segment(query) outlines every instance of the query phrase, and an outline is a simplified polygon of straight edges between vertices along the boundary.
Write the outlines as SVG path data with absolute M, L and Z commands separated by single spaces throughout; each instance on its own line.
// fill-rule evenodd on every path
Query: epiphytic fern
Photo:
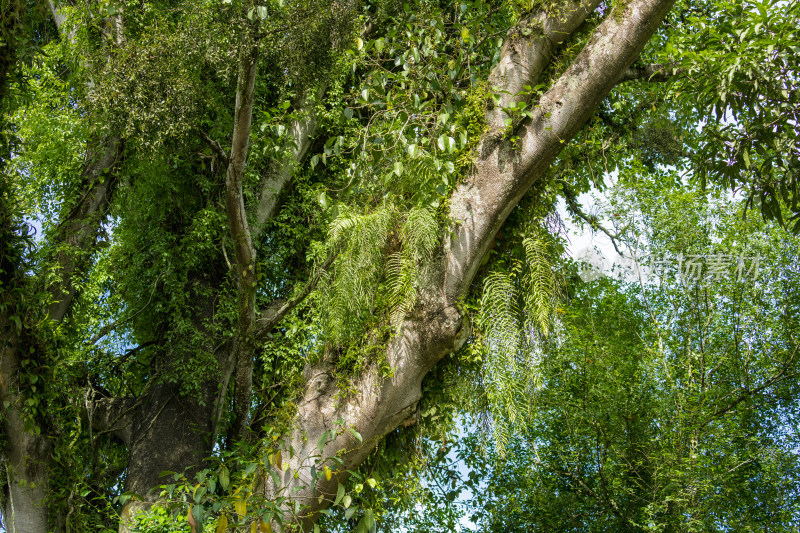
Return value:
M 404 317 L 413 307 L 416 301 L 417 293 L 417 285 L 426 259 L 430 258 L 433 253 L 439 237 L 438 226 L 434 211 L 428 207 L 414 207 L 410 211 L 400 230 L 401 246 L 400 250 L 391 255 L 387 264 L 387 277 L 390 293 L 389 301 L 391 322 L 398 328 L 401 324 Z
M 496 448 L 503 455 L 508 434 L 525 421 L 525 412 L 530 408 L 530 399 L 538 387 L 537 363 L 542 349 L 542 341 L 550 333 L 553 313 L 558 293 L 558 284 L 548 247 L 548 236 L 541 230 L 530 234 L 521 241 L 525 261 L 511 260 L 509 270 L 494 270 L 485 277 L 477 325 L 483 336 L 482 343 L 486 353 L 483 364 L 483 380 L 490 412 L 494 421 Z
M 358 325 L 368 318 L 369 311 L 373 308 L 376 294 L 383 275 L 383 253 L 389 233 L 398 214 L 392 205 L 384 205 L 369 213 L 361 214 L 350 211 L 343 211 L 331 224 L 328 237 L 328 247 L 338 253 L 334 266 L 324 280 L 324 303 L 320 310 L 329 340 L 347 341 L 352 335 L 360 332 Z
M 416 301 L 418 283 L 427 259 L 431 257 L 439 238 L 438 225 L 434 211 L 428 207 L 412 207 L 404 220 L 394 206 L 386 204 L 370 213 L 360 214 L 349 211 L 341 213 L 331 224 L 328 237 L 328 248 L 337 251 L 338 256 L 330 273 L 323 279 L 324 302 L 321 312 L 329 340 L 347 341 L 360 334 L 360 327 L 373 311 L 387 310 L 391 320 L 397 327 Z M 386 249 L 392 247 L 390 238 L 397 231 L 399 249 L 386 258 Z
M 486 350 L 483 375 L 485 391 L 495 425 L 495 438 L 498 451 L 503 454 L 510 428 L 517 425 L 520 380 L 519 355 L 524 351 L 525 341 L 519 319 L 520 315 L 514 277 L 517 272 L 493 271 L 485 277 L 481 305 L 481 310 L 476 324 L 483 333 L 483 343 Z
M 545 337 L 549 334 L 553 310 L 558 291 L 558 286 L 556 278 L 548 252 L 548 244 L 546 239 L 534 234 L 523 239 L 522 243 L 525 253 L 526 267 L 524 304 L 527 328 L 538 332 Z

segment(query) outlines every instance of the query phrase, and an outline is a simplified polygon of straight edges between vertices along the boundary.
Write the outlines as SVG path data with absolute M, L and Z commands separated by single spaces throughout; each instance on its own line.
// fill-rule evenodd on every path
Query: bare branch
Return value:
M 645 64 L 643 65 L 634 65 L 626 69 L 622 74 L 617 83 L 621 83 L 636 80 L 641 80 L 651 82 L 665 82 L 675 78 L 683 74 L 684 70 L 675 68 L 669 64 Z
M 324 272 L 327 270 L 335 259 L 336 255 L 331 255 L 316 271 L 312 277 L 300 292 L 290 300 L 282 299 L 278 299 L 272 302 L 263 312 L 257 322 L 257 327 L 254 337 L 257 340 L 262 338 L 268 333 L 293 309 L 298 305 L 303 302 L 306 298 L 316 286 Z
M 620 256 L 624 255 L 618 246 L 618 240 L 626 230 L 627 226 L 615 233 L 607 229 L 599 222 L 598 218 L 587 214 L 582 210 L 579 202 L 572 191 L 564 184 L 564 197 L 570 211 L 585 222 L 594 230 L 598 230 L 608 236 L 615 250 Z
M 225 166 L 227 168 L 230 162 L 229 156 L 221 146 L 219 142 L 211 138 L 203 131 L 199 131 L 199 134 L 201 137 L 212 149 L 218 155 Z

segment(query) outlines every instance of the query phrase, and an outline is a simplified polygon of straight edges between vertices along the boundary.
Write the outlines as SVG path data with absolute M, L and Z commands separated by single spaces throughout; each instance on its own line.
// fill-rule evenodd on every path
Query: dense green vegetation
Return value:
M 2 0 L 0 44 L 0 464 L 0 517 L 8 532 L 143 531 L 500 531 L 795 531 L 800 518 L 798 301 L 800 3 L 726 0 L 527 1 L 97 0 L 81 3 Z M 642 267 L 625 275 L 582 276 L 568 226 L 603 235 Z M 584 199 L 591 190 L 606 200 L 591 206 Z

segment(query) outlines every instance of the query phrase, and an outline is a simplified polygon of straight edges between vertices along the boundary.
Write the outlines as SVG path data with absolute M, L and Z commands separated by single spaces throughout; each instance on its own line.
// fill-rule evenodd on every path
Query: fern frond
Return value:
M 351 212 L 343 212 L 331 223 L 328 234 L 328 250 L 337 250 L 338 256 L 331 269 L 331 274 L 319 288 L 324 294 L 325 305 L 320 309 L 326 334 L 329 340 L 345 341 L 361 332 L 360 324 L 367 319 L 384 272 L 383 253 L 391 229 L 396 223 L 397 212 L 393 205 L 386 204 L 367 214 L 358 214 Z
M 526 292 L 524 299 L 528 325 L 539 330 L 544 337 L 548 336 L 551 325 L 551 319 L 558 290 L 556 278 L 552 265 L 548 257 L 547 243 L 543 238 L 528 237 L 523 240 L 523 247 L 525 252 L 527 271 L 525 278 Z
M 428 207 L 414 207 L 409 212 L 400 230 L 402 245 L 401 250 L 390 257 L 387 263 L 387 281 L 390 288 L 390 319 L 395 328 L 399 328 L 404 318 L 416 303 L 418 283 L 425 261 L 431 257 L 439 240 L 439 230 L 434 211 Z
M 433 252 L 439 240 L 439 230 L 434 209 L 427 207 L 415 207 L 411 209 L 401 229 L 401 234 L 403 239 L 404 247 L 415 260 L 420 260 L 429 257 Z
M 495 441 L 498 452 L 504 454 L 505 444 L 512 428 L 516 427 L 519 421 L 517 406 L 520 400 L 521 387 L 519 357 L 526 344 L 519 319 L 520 315 L 512 272 L 494 271 L 485 277 L 480 311 L 477 324 L 484 335 L 483 342 L 487 352 L 484 362 L 483 380 L 495 425 Z
M 483 369 L 483 382 L 494 427 L 495 444 L 499 454 L 504 454 L 506 443 L 511 431 L 520 429 L 530 412 L 531 398 L 537 392 L 540 380 L 537 368 L 541 355 L 543 339 L 551 332 L 552 317 L 559 290 L 558 280 L 549 251 L 548 237 L 543 230 L 522 240 L 525 262 L 512 260 L 508 270 L 491 271 L 484 280 L 480 309 L 476 325 L 483 334 L 482 343 L 485 349 Z

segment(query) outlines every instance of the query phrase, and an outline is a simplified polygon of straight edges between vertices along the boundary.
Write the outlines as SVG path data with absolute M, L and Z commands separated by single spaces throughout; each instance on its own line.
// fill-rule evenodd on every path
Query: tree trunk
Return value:
M 50 458 L 50 445 L 43 436 L 25 430 L 24 422 L 17 411 L 9 408 L 5 413 L 3 425 L 9 440 L 9 451 L 5 466 L 8 483 L 8 492 L 3 511 L 7 533 L 47 533 L 49 515 L 47 501 L 49 492 L 48 465 Z
M 136 407 L 131 421 L 126 490 L 137 496 L 123 507 L 119 528 L 119 533 L 128 533 L 131 519 L 139 512 L 148 509 L 159 496 L 158 486 L 174 482 L 172 477 L 160 477 L 161 472 L 182 468 L 189 480 L 198 471 L 206 466 L 205 459 L 211 455 L 213 447 L 212 421 L 215 414 L 216 382 L 208 382 L 202 387 L 199 399 L 181 393 L 177 384 L 162 384 L 154 386 Z

